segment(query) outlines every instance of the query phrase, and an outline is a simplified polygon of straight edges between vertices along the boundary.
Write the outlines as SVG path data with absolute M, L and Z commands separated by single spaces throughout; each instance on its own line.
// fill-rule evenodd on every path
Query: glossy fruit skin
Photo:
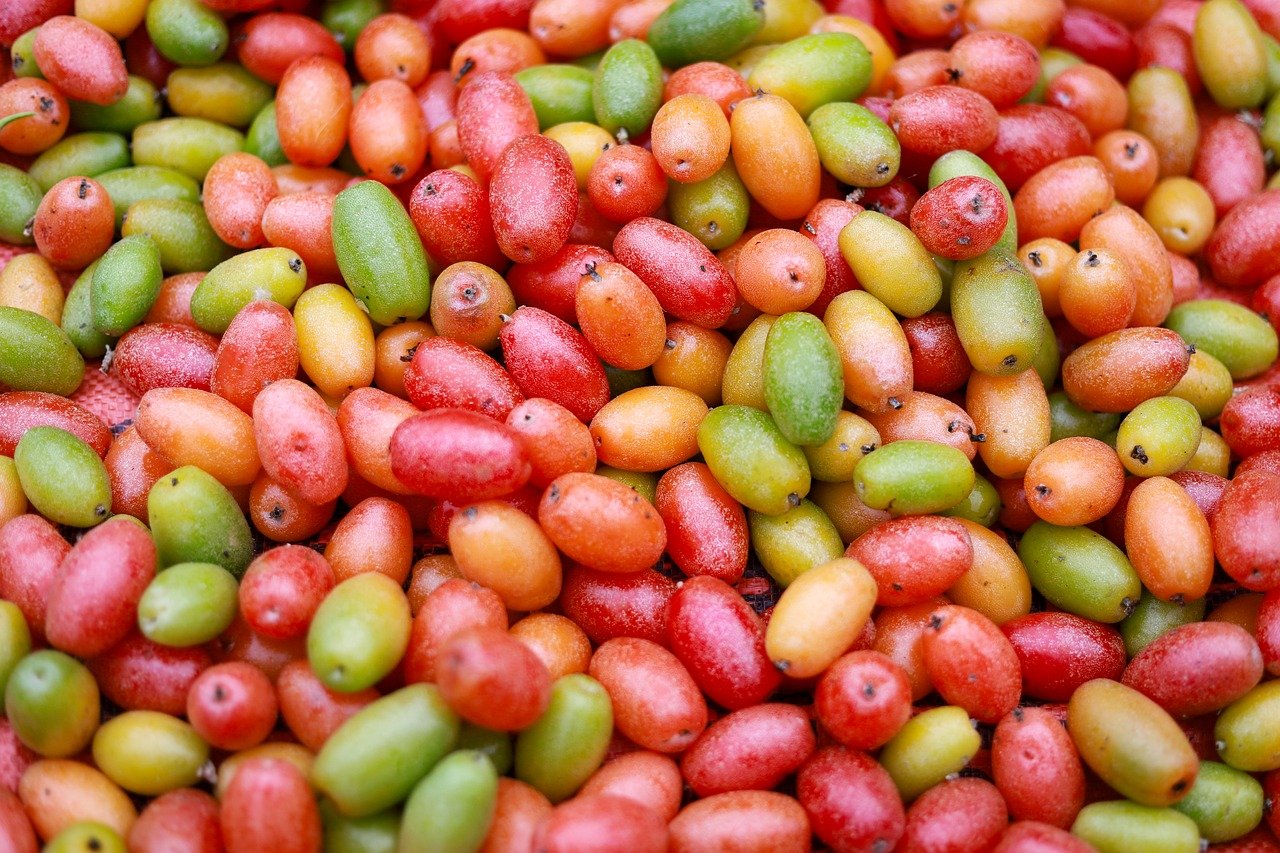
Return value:
M 45 757 L 58 758 L 73 755 L 88 745 L 97 727 L 99 696 L 97 685 L 87 669 L 68 655 L 51 650 L 33 652 L 22 660 L 11 674 L 6 687 L 5 708 L 14 733 L 24 746 Z
M 762 704 L 734 712 L 712 724 L 684 754 L 681 764 L 681 772 L 700 797 L 737 790 L 770 789 L 801 766 L 814 750 L 815 742 L 807 715 L 793 706 L 777 704 Z
M 1187 717 L 1217 711 L 1244 695 L 1257 684 L 1263 675 L 1262 657 L 1255 641 L 1246 631 L 1229 623 L 1204 622 L 1177 627 L 1154 641 L 1132 660 L 1124 671 L 1123 683 L 1139 690 L 1176 716 Z
M 1280 567 L 1280 544 L 1269 533 L 1269 520 L 1274 513 L 1274 495 L 1280 494 L 1280 479 L 1260 473 L 1235 478 L 1228 486 L 1214 518 L 1213 529 L 1215 554 L 1226 572 L 1247 589 L 1262 591 L 1274 588 Z M 1259 534 L 1249 537 L 1241 537 L 1245 529 L 1257 530 Z
M 944 182 L 926 192 L 911 210 L 912 230 L 922 237 L 922 241 L 931 252 L 960 261 L 976 257 L 991 248 L 1004 230 L 1009 214 L 1002 195 L 993 183 L 978 177 L 957 177 Z
M 490 729 L 515 731 L 524 728 L 536 721 L 545 710 L 549 701 L 552 681 L 549 673 L 533 651 L 499 628 L 479 628 L 454 635 L 440 650 L 436 676 L 445 700 L 467 720 Z
M 955 149 L 981 151 L 994 142 L 998 117 L 990 101 L 977 93 L 957 87 L 929 86 L 897 99 L 891 108 L 888 122 L 898 135 L 904 148 L 923 155 L 936 157 Z
M 1186 372 L 1190 359 L 1185 340 L 1174 331 L 1153 329 L 1124 329 L 1092 340 L 1070 354 L 1062 363 L 1063 388 L 1074 403 L 1092 411 L 1128 412 L 1145 400 L 1167 393 Z
M 256 759 L 245 763 L 237 772 L 224 797 L 220 810 L 220 823 L 229 853 L 270 848 L 294 851 L 312 850 L 319 845 L 322 830 L 319 813 L 303 775 L 289 763 L 275 759 Z M 281 820 L 282 815 L 288 815 L 288 820 Z
M 879 590 L 877 602 L 884 605 L 897 606 L 918 603 L 945 592 L 973 565 L 973 549 L 969 534 L 958 521 L 926 516 L 910 516 L 877 525 L 850 545 L 847 554 L 859 560 L 875 577 Z
M 669 651 L 647 641 L 630 638 L 619 638 L 605 642 L 593 655 L 590 674 L 603 684 L 613 702 L 615 723 L 620 731 L 641 745 L 660 752 L 680 752 L 695 740 L 708 723 L 706 703 L 685 666 Z
M 579 673 L 560 677 L 553 686 L 547 712 L 532 726 L 517 736 L 515 752 L 515 777 L 534 787 L 553 802 L 560 802 L 578 790 L 603 761 L 614 722 L 610 694 L 601 683 L 588 675 Z
M 372 702 L 347 720 L 328 740 L 317 755 L 312 779 L 317 789 L 329 795 L 342 813 L 354 817 L 373 814 L 401 801 L 438 760 L 451 749 L 457 738 L 460 722 L 432 685 L 410 685 Z M 372 742 L 402 758 L 402 764 L 369 761 L 365 751 Z
M 733 280 L 717 258 L 691 235 L 671 224 L 642 216 L 623 226 L 614 242 L 613 251 L 619 261 L 638 276 L 653 290 L 664 310 L 681 319 L 709 328 L 717 328 L 724 324 L 733 310 L 737 295 Z
M 869 650 L 850 651 L 837 660 L 822 676 L 815 691 L 815 710 L 823 728 L 846 746 L 856 749 L 875 749 L 891 739 L 911 715 L 911 686 L 903 669 L 882 653 Z
M 655 500 L 655 507 L 664 520 L 668 537 L 667 550 L 673 561 L 688 575 L 711 575 L 732 583 L 739 579 L 746 567 L 748 548 L 745 514 L 703 463 L 684 463 L 668 470 L 659 480 Z
M 1088 681 L 1099 677 L 1117 679 L 1125 668 L 1125 649 L 1119 634 L 1107 626 L 1067 613 L 1038 613 L 1026 615 L 1003 624 L 1001 628 L 1012 644 L 1021 664 L 1024 692 L 1039 699 L 1059 702 L 1068 700 L 1076 688 Z
M 499 336 L 507 370 L 526 397 L 544 397 L 562 405 L 584 422 L 589 422 L 610 398 L 608 380 L 598 358 L 583 335 L 564 321 L 544 310 L 525 305 L 517 308 L 510 321 L 505 322 Z
M 502 496 L 520 487 L 529 478 L 530 466 L 523 448 L 508 428 L 482 415 L 462 409 L 437 409 L 414 416 L 396 428 L 391 441 L 392 470 L 396 477 L 420 494 L 437 498 L 457 498 L 467 502 Z M 486 480 L 477 479 L 474 466 L 484 460 L 498 458 L 497 453 L 506 456 L 506 463 L 500 468 L 490 468 L 492 475 Z
M 666 642 L 667 606 L 676 590 L 676 583 L 653 569 L 631 573 L 601 572 L 570 564 L 565 571 L 561 605 L 565 613 L 579 625 L 593 642 L 599 644 L 615 637 L 628 636 L 649 640 L 656 643 Z
M 353 293 L 364 303 L 372 320 L 385 325 L 416 319 L 426 313 L 430 303 L 430 275 L 422 244 L 407 212 L 387 188 L 376 181 L 366 181 L 342 191 L 334 201 L 333 220 L 334 249 L 338 264 Z
M 118 43 L 99 27 L 81 18 L 59 15 L 43 22 L 35 44 L 36 60 L 45 75 L 70 97 L 100 105 L 109 105 L 123 97 L 128 85 L 124 59 Z
M 924 656 L 926 667 L 935 686 L 947 701 L 965 708 L 975 719 L 986 722 L 1000 719 L 1016 706 L 1021 690 L 1021 671 L 1016 652 L 997 626 L 984 616 L 970 609 L 953 605 L 935 610 L 930 616 L 929 627 L 924 634 Z
M 1008 805 L 1012 817 L 1019 820 L 1034 820 L 1065 828 L 1071 824 L 1085 800 L 1085 778 L 1082 763 L 1069 735 L 1056 717 L 1044 709 L 1019 707 L 1001 720 L 997 727 L 992 747 L 993 778 Z
M 902 843 L 910 845 L 925 845 L 945 843 L 958 836 L 968 839 L 971 850 L 987 849 L 1007 825 L 1008 817 L 1004 799 L 992 784 L 980 779 L 959 779 L 944 782 L 926 792 L 908 809 Z
M 688 579 L 671 598 L 666 610 L 666 642 L 682 663 L 700 689 L 720 705 L 732 709 L 748 708 L 766 699 L 781 682 L 781 676 L 766 655 L 763 625 L 750 606 L 735 590 L 719 579 L 706 576 Z
M 357 692 L 375 684 L 390 672 L 402 656 L 408 642 L 411 625 L 407 602 L 396 581 L 378 572 L 366 572 L 346 579 L 327 594 L 316 611 L 307 631 L 307 657 L 318 677 L 329 687 L 339 692 Z
M 1194 781 L 1199 763 L 1184 734 L 1171 717 L 1150 700 L 1131 688 L 1111 680 L 1098 679 L 1085 684 L 1072 695 L 1068 711 L 1068 729 L 1085 762 L 1113 787 L 1144 805 L 1167 805 L 1180 800 Z M 1118 726 L 1129 732 L 1125 737 L 1108 736 L 1107 731 L 1116 732 Z M 1141 724 L 1136 716 L 1141 708 L 1143 714 Z
M 49 593 L 45 627 L 46 636 L 55 647 L 89 658 L 108 649 L 127 634 L 135 622 L 137 603 L 156 570 L 156 548 L 144 529 L 126 517 L 101 525 L 74 546 L 61 566 L 58 577 Z
M 871 849 L 878 843 L 886 847 L 896 844 L 904 831 L 905 815 L 901 801 L 890 777 L 869 755 L 842 747 L 826 747 L 819 751 L 802 767 L 797 780 L 797 798 L 808 815 L 815 834 L 826 843 L 847 849 Z
M 460 408 L 478 412 L 499 421 L 506 420 L 510 413 L 524 398 L 512 377 L 492 358 L 473 345 L 438 336 L 421 341 L 415 348 L 412 359 L 404 375 L 404 385 L 410 399 L 419 409 Z
M 633 572 L 652 566 L 659 558 L 666 542 L 665 526 L 653 506 L 636 492 L 621 484 L 596 474 L 573 472 L 563 475 L 552 482 L 544 494 L 538 510 L 538 520 L 548 535 L 568 556 L 589 567 L 604 571 Z M 603 533 L 607 546 L 591 537 Z

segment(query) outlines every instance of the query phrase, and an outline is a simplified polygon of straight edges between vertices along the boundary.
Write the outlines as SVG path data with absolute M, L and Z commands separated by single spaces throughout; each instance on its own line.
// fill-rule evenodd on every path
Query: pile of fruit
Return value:
M 771 851 L 1165 853 L 1280 851 L 1280 364 L 1280 1 L 1237 0 L 0 0 L 0 242 L 0 831 L 0 850 L 276 853 Z

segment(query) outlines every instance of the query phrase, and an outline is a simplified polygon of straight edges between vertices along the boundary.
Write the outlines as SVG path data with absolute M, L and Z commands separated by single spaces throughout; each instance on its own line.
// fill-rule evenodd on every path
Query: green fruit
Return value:
M 109 518 L 112 501 L 110 481 L 104 462 L 89 445 L 73 434 L 51 426 L 38 426 L 25 431 L 15 450 L 14 459 L 23 491 L 34 508 L 53 522 L 81 528 L 93 527 Z
M 672 69 L 704 60 L 718 61 L 728 58 L 746 46 L 764 24 L 763 5 L 755 0 L 677 0 L 654 20 L 646 37 L 663 66 Z
M 181 563 L 164 570 L 154 578 L 142 595 L 137 608 L 138 624 L 143 635 L 154 642 L 171 647 L 189 647 L 212 641 L 230 626 L 238 612 L 238 586 L 234 577 L 223 567 L 209 563 Z
M 834 431 L 844 399 L 843 374 L 839 355 L 821 320 L 808 312 L 792 312 L 780 316 L 771 326 L 766 339 L 764 354 L 764 390 L 766 403 L 777 427 L 788 441 L 798 445 L 819 445 L 828 440 Z
M 750 509 L 769 515 L 778 515 L 798 505 L 809 491 L 811 480 L 807 461 L 799 448 L 787 440 L 767 413 L 746 406 L 726 405 L 712 409 L 704 418 L 697 432 L 698 446 L 717 481 L 738 501 Z
M 83 378 L 85 366 L 83 357 L 66 333 L 43 316 L 23 309 L 0 306 L 0 382 L 14 390 L 41 391 L 66 396 L 73 394 L 79 387 Z
M 443 700 L 434 684 L 415 684 L 400 689 L 369 704 L 346 721 L 324 744 L 316 758 L 311 777 L 313 786 L 332 801 L 342 816 L 359 818 L 379 813 L 402 801 L 439 760 L 454 748 L 460 728 L 459 719 Z
M 89 670 L 77 660 L 59 651 L 40 650 L 23 657 L 11 673 L 4 693 L 5 715 L 19 740 L 26 746 L 47 759 L 73 756 L 88 746 L 99 723 L 100 701 L 97 684 Z
M 953 447 L 932 442 L 906 440 L 892 442 L 876 449 L 862 458 L 855 467 L 854 482 L 858 495 L 867 506 L 887 511 L 895 515 L 917 515 L 934 513 L 949 509 L 964 500 L 973 488 L 975 480 L 973 466 L 965 454 Z
M 252 250 L 229 258 L 216 266 L 200 281 L 191 297 L 191 316 L 201 328 L 213 334 L 223 334 L 236 315 L 249 303 L 261 299 L 268 299 L 291 309 L 306 287 L 307 273 L 305 265 L 296 252 L 286 248 L 273 247 Z
M 478 850 L 483 843 L 493 820 L 498 787 L 498 775 L 488 757 L 480 751 L 461 748 L 441 760 L 417 785 L 406 802 L 397 849 L 398 853 L 471 853 Z
M 592 102 L 597 124 L 620 139 L 640 136 L 650 125 L 662 102 L 663 79 L 661 66 L 652 48 L 644 42 L 634 39 L 627 39 L 612 46 L 605 54 L 595 74 L 592 92 Z
M 160 565 L 171 566 L 182 563 L 211 563 L 220 566 L 238 578 L 243 574 L 253 556 L 253 539 L 246 520 L 234 498 L 221 483 L 197 466 L 184 466 L 163 477 L 155 483 L 148 494 L 148 515 Z
M 1018 552 L 1032 584 L 1049 602 L 1066 611 L 1087 619 L 1107 623 L 1119 622 L 1131 613 L 1138 603 L 1142 590 L 1140 580 L 1125 554 L 1105 537 L 1085 527 L 1057 527 L 1044 522 L 1036 522 L 1024 534 L 1018 546 Z
M 358 692 L 374 685 L 388 674 L 400 660 L 408 643 L 412 618 L 407 599 L 397 583 L 385 575 L 375 572 L 366 572 L 347 579 L 332 589 L 319 606 L 311 622 L 307 638 L 307 656 L 315 675 L 330 689 L 340 692 Z
M 515 749 L 515 776 L 538 790 L 554 803 L 568 799 L 599 768 L 605 757 L 613 731 L 613 715 L 610 697 L 601 684 L 585 674 L 576 673 L 563 676 L 555 681 L 547 709 L 535 723 L 518 734 Z
M 339 193 L 335 201 L 332 226 L 333 242 L 338 265 L 349 288 L 376 324 L 387 325 L 417 319 L 427 313 L 430 303 L 430 276 L 422 243 L 405 209 L 385 186 L 375 181 L 365 181 Z
M 150 237 L 143 235 L 131 235 L 113 244 L 99 260 L 91 281 L 91 312 L 95 328 L 104 335 L 117 338 L 142 322 L 158 295 L 164 278 L 159 249 Z
M 824 104 L 853 101 L 864 92 L 871 80 L 872 66 L 870 53 L 858 38 L 849 33 L 827 32 L 804 35 L 789 41 L 768 52 L 753 68 L 747 82 L 751 91 L 760 90 L 783 97 L 805 118 Z

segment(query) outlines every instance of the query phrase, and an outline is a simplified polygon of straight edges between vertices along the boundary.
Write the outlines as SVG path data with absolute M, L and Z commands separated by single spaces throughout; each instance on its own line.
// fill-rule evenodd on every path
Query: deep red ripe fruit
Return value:
M 197 733 L 215 747 L 235 751 L 242 750 L 262 742 L 274 727 L 278 709 L 276 694 L 270 679 L 256 666 L 243 662 L 228 662 L 215 665 L 205 670 L 193 683 L 188 694 L 186 714 Z
M 931 312 L 920 317 L 904 319 L 901 324 L 911 352 L 913 367 L 914 390 L 943 396 L 958 390 L 965 385 L 972 371 L 972 367 L 960 341 L 953 318 L 945 312 Z
M 954 260 L 964 260 L 974 258 L 990 249 L 1000 237 L 1008 220 L 1008 207 L 1001 192 L 991 181 L 975 176 L 962 176 L 947 180 L 925 193 L 911 209 L 910 228 L 930 252 Z

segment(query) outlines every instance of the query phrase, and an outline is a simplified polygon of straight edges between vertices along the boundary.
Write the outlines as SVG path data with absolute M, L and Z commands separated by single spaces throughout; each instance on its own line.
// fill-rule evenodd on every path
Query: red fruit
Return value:
M 901 324 L 912 355 L 914 389 L 937 395 L 950 394 L 964 386 L 973 369 L 964 351 L 951 315 L 944 312 L 931 312 L 920 317 L 901 320 Z
M 980 31 L 964 35 L 952 45 L 949 56 L 950 63 L 949 74 L 957 85 L 982 94 L 998 109 L 1013 105 L 1031 89 L 1039 77 L 1040 59 L 1035 47 L 1022 37 L 1010 33 L 995 31 Z
M 90 660 L 87 664 L 105 697 L 125 710 L 149 710 L 180 716 L 184 714 L 190 687 L 201 673 L 213 663 L 209 653 L 204 647 L 172 648 L 155 643 L 135 631 L 101 655 Z
M 560 604 L 564 614 L 578 624 L 592 641 L 598 644 L 617 637 L 634 637 L 658 643 L 666 643 L 667 607 L 677 588 L 674 581 L 651 569 L 630 573 L 598 571 L 570 563 L 565 569 Z
M 457 104 L 457 138 L 467 162 L 482 180 L 488 180 L 508 146 L 519 137 L 538 133 L 538 122 L 531 101 L 512 75 L 506 72 L 488 71 L 474 75 L 459 93 Z
M 215 366 L 218 339 L 200 330 L 177 324 L 146 323 L 131 330 L 119 339 L 111 365 L 113 373 L 139 397 L 153 388 L 183 387 L 208 391 Z
M 667 636 L 672 649 L 687 668 L 702 691 L 715 702 L 729 709 L 741 709 L 761 702 L 779 686 L 782 677 L 765 652 L 764 625 L 751 607 L 736 590 L 717 578 L 703 576 L 687 579 L 669 602 L 667 618 Z
M 1069 6 L 1063 16 L 1061 27 L 1052 40 L 1052 44 L 1075 54 L 1088 63 L 1103 67 L 1120 80 L 1126 80 L 1134 69 L 1135 53 L 1132 36 L 1124 24 L 1106 15 L 1088 8 Z
M 1124 642 L 1116 629 L 1067 613 L 1044 612 L 1031 614 L 1006 622 L 1001 628 L 1013 647 L 1020 662 L 1024 692 L 1029 696 L 1048 701 L 1066 702 L 1079 685 L 1098 677 L 1118 680 L 1126 662 Z
M 1090 134 L 1078 118 L 1056 107 L 1037 104 L 1023 104 L 1009 108 L 1000 114 L 995 140 L 980 155 L 990 165 L 1011 192 L 1016 192 L 1032 175 L 1053 162 L 1090 153 Z
M 1256 685 L 1263 676 L 1263 656 L 1255 639 L 1241 627 L 1228 622 L 1202 622 L 1180 626 L 1160 636 L 1140 652 L 1126 667 L 1122 681 L 1150 698 L 1174 716 L 1187 717 L 1215 712 L 1241 697 Z
M 978 93 L 955 86 L 929 86 L 895 100 L 890 110 L 889 121 L 905 150 L 928 157 L 937 157 L 952 150 L 961 149 L 978 152 L 992 144 L 996 138 L 998 116 L 990 101 Z
M 1280 450 L 1280 388 L 1266 386 L 1249 388 L 1234 396 L 1228 401 L 1220 416 L 1220 432 L 1234 454 L 1245 458 L 1269 451 Z
M 840 231 L 864 208 L 850 201 L 835 199 L 821 199 L 808 213 L 800 230 L 802 234 L 813 240 L 821 252 L 825 263 L 826 277 L 823 287 L 818 296 L 806 310 L 821 317 L 832 300 L 841 293 L 859 288 L 860 285 L 839 249 L 838 240 Z
M 313 853 L 321 848 L 323 830 L 314 795 L 306 779 L 295 766 L 283 760 L 268 758 L 252 758 L 240 764 L 221 800 L 220 821 L 227 853 L 261 853 L 269 850 L 275 853 Z
M 918 603 L 943 593 L 952 586 L 973 566 L 973 548 L 970 535 L 961 523 L 953 519 L 933 516 L 910 516 L 880 523 L 854 541 L 846 551 L 846 555 L 862 563 L 876 581 L 878 588 L 877 603 L 887 606 L 900 606 Z
M 976 778 L 961 778 L 943 782 L 924 792 L 912 805 L 906 814 L 905 828 L 900 844 L 904 850 L 931 850 L 944 849 L 958 853 L 984 853 L 992 847 L 1009 822 L 1004 798 L 990 782 Z
M 120 46 L 114 37 L 88 20 L 68 15 L 59 15 L 43 22 L 35 39 L 34 50 L 36 62 L 44 76 L 69 98 L 104 106 L 113 104 L 121 99 L 128 89 L 128 74 Z
M 499 332 L 506 370 L 526 397 L 544 397 L 562 405 L 585 423 L 590 421 L 610 398 L 608 380 L 600 361 L 581 332 L 548 312 L 527 305 L 519 307 Z
M 828 747 L 818 751 L 799 772 L 797 782 L 797 799 L 808 814 L 815 834 L 825 843 L 839 850 L 893 850 L 905 830 L 905 817 L 901 798 L 890 775 L 869 755 L 842 747 Z
M 872 750 L 884 745 L 898 732 L 911 716 L 911 684 L 903 668 L 881 652 L 862 650 L 847 653 L 830 666 L 820 679 L 814 695 L 816 714 L 824 729 L 841 743 L 854 749 Z
M 477 412 L 498 421 L 505 421 L 513 408 L 523 402 L 524 396 L 510 375 L 491 357 L 473 345 L 443 337 L 431 337 L 419 343 L 415 349 L 413 358 L 404 376 L 405 388 L 414 404 L 420 409 L 457 408 Z
M 111 444 L 112 433 L 103 420 L 78 404 L 55 394 L 32 391 L 13 391 L 0 394 L 0 455 L 12 457 L 19 441 L 28 429 L 37 426 L 53 426 L 71 433 L 89 445 L 101 456 L 105 456 Z
M 993 738 L 991 756 L 993 778 L 1014 819 L 1039 821 L 1058 827 L 1069 827 L 1085 801 L 1085 777 L 1082 763 L 1070 736 L 1059 719 L 1043 708 L 1017 708 L 999 722 Z
M 577 324 L 575 298 L 578 284 L 590 265 L 615 261 L 614 255 L 598 246 L 569 243 L 547 260 L 534 264 L 516 264 L 507 272 L 507 280 L 518 303 L 542 309 L 571 324 Z
M 215 747 L 231 751 L 239 751 L 256 745 L 264 740 L 274 727 L 278 710 L 276 694 L 271 682 L 256 666 L 241 662 L 227 662 L 206 669 L 192 684 L 186 706 L 186 716 L 199 735 Z
M 488 195 L 482 187 L 470 177 L 451 169 L 440 169 L 427 175 L 413 188 L 408 207 L 410 216 L 429 254 L 444 267 L 463 261 L 477 262 L 499 269 L 506 265 L 506 259 L 502 254 L 494 235 Z
M 973 717 L 983 722 L 995 722 L 1015 707 L 1020 697 L 1022 684 L 1019 660 L 1012 645 L 991 620 L 976 611 L 951 604 L 937 609 L 931 614 L 929 625 L 924 634 L 924 659 L 931 680 L 947 702 L 964 708 Z
M 504 424 L 480 414 L 459 408 L 440 408 L 415 415 L 399 425 L 391 437 L 390 448 L 392 471 L 398 479 L 418 494 L 437 499 L 450 499 L 460 503 L 471 503 L 503 496 L 517 490 L 526 483 L 532 471 L 527 454 L 517 436 Z
M 136 624 L 137 603 L 156 573 L 156 547 L 148 531 L 129 518 L 110 519 L 86 533 L 65 557 L 49 590 L 44 633 L 54 647 L 80 657 L 91 657 L 106 651 L 129 634 Z
M 732 712 L 714 723 L 685 751 L 680 768 L 690 787 L 701 797 L 738 790 L 771 790 L 801 766 L 815 749 L 815 739 L 808 715 L 800 707 L 784 704 L 762 704 Z
M 668 832 L 663 820 L 656 812 L 636 801 L 616 794 L 596 794 L 581 796 L 560 805 L 538 827 L 534 834 L 532 849 L 552 853 L 664 853 L 668 848 Z
M 954 260 L 971 259 L 986 252 L 1000 237 L 1008 220 L 1008 207 L 1001 192 L 993 183 L 980 177 L 964 176 L 947 180 L 925 193 L 911 210 L 910 228 L 930 252 Z
M 535 263 L 550 258 L 568 241 L 577 214 L 578 192 L 572 162 L 561 144 L 537 134 L 520 137 L 507 146 L 494 166 L 489 185 L 489 200 L 494 231 L 499 247 L 506 256 L 520 263 Z
M 641 746 L 660 752 L 674 753 L 683 751 L 695 741 L 707 725 L 708 711 L 704 698 L 684 665 L 671 653 L 655 643 L 634 638 L 616 638 L 601 645 L 592 657 L 589 673 L 605 687 L 612 701 L 615 724 L 619 732 Z
M 219 804 L 209 793 L 190 788 L 171 791 L 151 801 L 142 811 L 127 835 L 128 849 L 140 853 L 175 853 L 180 850 L 192 853 L 221 853 L 223 845 L 219 820 Z
M 242 616 L 257 633 L 278 639 L 287 639 L 300 636 L 306 631 L 316 610 L 335 582 L 333 570 L 323 556 L 306 546 L 285 545 L 265 551 L 251 562 L 239 585 L 239 603 Z
M 551 677 L 541 659 L 525 644 L 499 627 L 481 627 L 456 634 L 441 648 L 436 664 L 436 678 L 444 700 L 460 715 L 476 725 L 500 731 L 515 731 L 529 726 L 541 716 L 550 699 Z
M 1048 824 L 1027 820 L 1013 822 L 1004 832 L 992 853 L 1093 853 L 1094 849 L 1091 845 L 1067 831 Z
M 680 319 L 708 328 L 718 328 L 728 320 L 737 302 L 737 287 L 722 262 L 692 235 L 676 226 L 657 219 L 643 217 L 631 221 L 619 231 L 613 245 L 613 251 L 619 261 L 637 275 L 656 295 L 664 310 Z
M 667 527 L 667 552 L 671 560 L 688 576 L 708 575 L 732 583 L 740 580 L 746 567 L 749 553 L 749 541 L 745 511 L 714 478 L 704 463 L 688 462 L 670 469 L 658 480 L 654 505 Z
M 1226 489 L 1211 524 L 1215 554 L 1222 567 L 1230 576 L 1247 589 L 1255 591 L 1265 591 L 1280 587 L 1280 476 L 1263 472 L 1258 472 L 1234 478 Z

